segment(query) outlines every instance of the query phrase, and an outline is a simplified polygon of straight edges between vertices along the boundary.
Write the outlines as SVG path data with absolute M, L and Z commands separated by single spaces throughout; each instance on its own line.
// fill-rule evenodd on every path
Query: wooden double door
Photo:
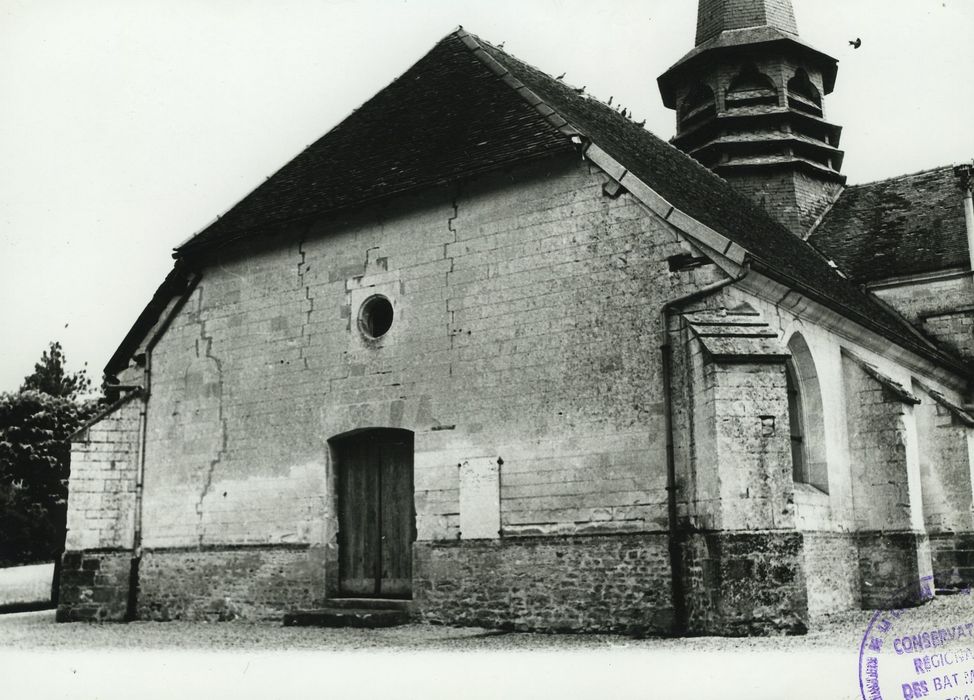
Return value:
M 346 596 L 409 598 L 412 591 L 412 545 L 416 536 L 413 490 L 413 440 L 411 432 L 391 429 L 372 429 L 359 432 L 335 441 L 338 500 L 339 593 Z

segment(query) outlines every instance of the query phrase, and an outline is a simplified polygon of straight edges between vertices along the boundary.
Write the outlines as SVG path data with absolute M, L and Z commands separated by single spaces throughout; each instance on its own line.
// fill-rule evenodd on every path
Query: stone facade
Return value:
M 325 599 L 325 575 L 324 552 L 304 545 L 145 550 L 140 562 L 137 618 L 148 620 L 177 620 L 228 621 L 238 619 L 279 619 L 282 610 L 316 607 Z
M 631 634 L 671 634 L 674 623 L 671 582 L 669 574 L 667 535 L 660 533 L 647 534 L 537 537 L 488 540 L 418 543 L 416 549 L 417 573 L 415 602 L 423 620 L 435 623 L 464 624 L 508 629 L 580 632 L 608 631 Z
M 567 156 L 564 151 L 358 206 L 294 219 L 193 256 L 185 278 L 134 346 L 127 345 L 123 382 L 141 387 L 76 436 L 59 620 L 268 619 L 355 593 L 408 599 L 414 616 L 427 622 L 555 631 L 649 634 L 796 634 L 820 616 L 851 608 L 897 606 L 912 582 L 936 569 L 939 585 L 955 585 L 972 577 L 971 417 L 965 410 L 968 377 L 942 357 L 853 318 L 874 301 L 852 308 L 821 301 L 822 287 L 788 286 L 736 242 L 681 211 L 594 143 Z M 786 212 L 795 226 L 807 227 L 839 185 L 834 173 L 820 182 L 795 172 L 764 184 L 801 204 Z M 783 91 L 799 67 L 784 52 L 758 64 Z M 771 250 L 813 251 L 764 216 Z M 827 62 L 818 59 L 806 79 L 824 93 Z M 737 66 L 713 66 L 715 79 L 735 81 Z M 813 274 L 843 284 L 817 256 Z M 708 188 L 729 188 L 687 161 Z M 787 2 L 766 2 L 765 18 L 789 7 Z M 391 520 L 401 525 L 388 541 L 382 529 Z M 722 202 L 750 211 L 736 196 Z M 815 146 L 833 158 L 834 143 Z M 781 107 L 798 98 L 780 92 Z M 861 292 L 846 284 L 846 301 Z M 939 310 L 916 307 L 917 318 Z M 663 144 L 667 157 L 686 158 Z

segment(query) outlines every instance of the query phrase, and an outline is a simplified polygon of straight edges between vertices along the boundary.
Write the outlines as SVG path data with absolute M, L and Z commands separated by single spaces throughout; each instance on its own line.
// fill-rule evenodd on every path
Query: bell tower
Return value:
M 657 79 L 665 107 L 676 110 L 677 128 L 672 143 L 751 197 L 797 235 L 804 237 L 845 183 L 845 177 L 840 174 L 843 153 L 838 147 L 842 128 L 826 120 L 823 97 L 833 91 L 838 61 L 803 42 L 799 37 L 791 0 L 699 0 L 695 47 Z

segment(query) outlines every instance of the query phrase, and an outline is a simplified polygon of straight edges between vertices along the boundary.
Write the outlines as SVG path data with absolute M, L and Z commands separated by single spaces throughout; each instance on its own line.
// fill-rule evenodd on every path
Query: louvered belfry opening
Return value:
M 840 172 L 844 154 L 838 147 L 842 128 L 826 120 L 823 96 L 832 91 L 837 70 L 836 60 L 805 43 L 799 35 L 791 0 L 699 0 L 696 46 L 658 79 L 665 106 L 677 111 L 677 131 L 671 142 L 707 167 L 715 171 L 767 209 L 796 234 L 803 236 L 845 179 Z

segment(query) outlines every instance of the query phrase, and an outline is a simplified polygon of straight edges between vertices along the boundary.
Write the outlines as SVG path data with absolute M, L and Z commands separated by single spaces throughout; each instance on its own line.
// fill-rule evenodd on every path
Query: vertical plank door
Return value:
M 379 495 L 381 542 L 381 575 L 379 585 L 379 594 L 389 597 L 407 597 L 411 594 L 412 572 L 412 544 L 415 539 L 415 524 L 413 490 L 412 444 L 404 439 L 395 437 L 382 445 L 380 458 Z
M 369 596 L 378 594 L 378 579 L 381 572 L 379 493 L 379 468 L 380 444 L 367 440 L 354 440 L 343 444 L 339 462 L 340 470 L 338 482 L 339 530 L 339 587 L 341 595 L 356 596 Z

